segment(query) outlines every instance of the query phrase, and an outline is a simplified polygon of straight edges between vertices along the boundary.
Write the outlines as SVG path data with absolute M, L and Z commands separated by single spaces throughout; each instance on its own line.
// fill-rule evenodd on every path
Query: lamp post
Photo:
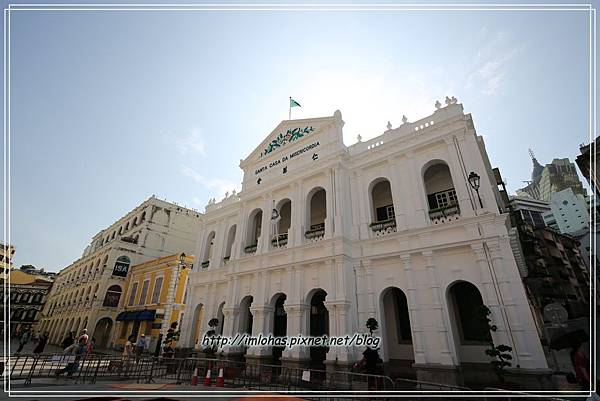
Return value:
M 469 183 L 472 188 L 476 191 L 478 198 L 480 206 L 480 208 L 483 208 L 483 206 L 481 198 L 479 193 L 480 183 L 480 176 L 476 173 L 472 171 L 469 175 L 468 178 Z
M 185 260 L 186 256 L 184 252 L 179 255 L 179 259 L 177 267 L 175 271 L 175 276 L 172 281 L 174 285 L 169 289 L 169 293 L 167 299 L 165 311 L 159 337 L 158 348 L 161 344 L 166 332 L 172 323 L 170 322 L 174 304 L 175 304 L 176 298 L 177 289 L 179 281 L 180 271 L 185 269 L 189 266 Z

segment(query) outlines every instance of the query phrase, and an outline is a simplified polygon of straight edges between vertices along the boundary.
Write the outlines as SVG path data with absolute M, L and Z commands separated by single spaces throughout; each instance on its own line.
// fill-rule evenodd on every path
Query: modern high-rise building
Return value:
M 97 233 L 83 253 L 82 257 L 60 271 L 56 279 L 44 311 L 44 317 L 39 325 L 41 331 L 50 331 L 50 343 L 59 343 L 71 331 L 80 332 L 84 327 L 95 337 L 100 348 L 111 347 L 112 332 L 119 309 L 123 302 L 122 295 L 125 289 L 125 283 L 131 266 L 150 260 L 175 254 L 187 253 L 192 254 L 194 250 L 202 216 L 197 211 L 164 201 L 152 196 L 107 228 Z
M 507 228 L 508 214 L 496 203 L 501 199 L 482 137 L 477 135 L 472 118 L 455 99 L 448 99 L 444 108 L 438 102 L 434 113 L 411 123 L 404 118 L 401 126 L 387 130 L 375 138 L 346 146 L 343 141 L 341 112 L 322 118 L 283 121 L 239 164 L 245 173 L 241 190 L 207 206 L 200 233 L 194 270 L 189 273 L 188 297 L 179 345 L 201 349 L 202 335 L 213 328 L 207 323 L 218 321 L 215 332 L 233 338 L 239 334 L 287 336 L 352 336 L 356 333 L 368 334 L 367 320 L 374 317 L 380 324 L 374 335 L 382 338 L 381 355 L 389 372 L 436 382 L 482 382 L 484 377 L 497 382 L 485 351 L 490 341 L 512 347 L 512 363 L 519 378 L 529 380 L 527 388 L 540 387 L 548 372 L 546 360 L 510 245 Z M 222 356 L 326 369 L 345 369 L 361 358 L 365 346 L 291 347 L 229 344 L 216 351 Z M 490 332 L 480 316 L 487 306 L 496 331 Z
M 596 165 L 598 157 L 598 149 L 597 145 L 599 137 L 594 140 L 594 141 L 587 145 L 580 145 L 580 155 L 576 157 L 576 162 L 582 173 L 597 195 L 600 195 L 600 190 Z
M 585 197 L 587 193 L 580 180 L 574 163 L 570 162 L 568 158 L 558 159 L 553 159 L 551 163 L 541 166 L 531 150 L 530 153 L 533 164 L 533 169 L 530 182 L 527 186 L 516 191 L 518 196 L 529 196 L 535 199 L 542 200 L 550 203 L 552 194 L 568 188 L 571 188 L 575 194 L 579 194 Z
M 551 210 L 543 215 L 547 225 L 564 234 L 572 234 L 583 230 L 588 231 L 590 222 L 589 217 L 589 206 L 590 200 L 585 198 L 582 194 L 576 194 L 571 187 L 553 193 L 549 202 Z

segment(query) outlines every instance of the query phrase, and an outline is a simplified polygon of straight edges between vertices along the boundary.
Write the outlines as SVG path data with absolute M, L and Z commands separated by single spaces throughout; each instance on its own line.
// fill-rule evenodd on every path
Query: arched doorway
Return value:
M 271 302 L 271 304 L 274 308 L 273 314 L 272 333 L 274 337 L 282 337 L 286 336 L 287 332 L 287 315 L 285 310 L 284 305 L 286 298 L 285 294 L 280 293 L 274 296 Z M 282 353 L 285 347 L 272 346 L 272 351 L 273 361 L 275 364 L 279 364 Z
M 108 343 L 110 339 L 111 331 L 113 323 L 112 319 L 106 317 L 99 320 L 96 325 L 94 332 L 93 337 L 95 337 L 97 342 L 96 343 L 98 348 L 106 348 L 110 345 Z
M 191 333 L 190 342 L 197 350 L 200 346 L 201 325 L 204 318 L 204 307 L 201 303 L 196 306 L 194 311 L 192 321 L 191 330 L 190 335 Z
M 240 303 L 239 322 L 239 333 L 241 334 L 245 333 L 250 334 L 252 333 L 253 320 L 253 316 L 250 310 L 250 307 L 253 301 L 253 296 L 245 296 Z
M 381 299 L 382 335 L 385 347 L 384 361 L 388 363 L 389 373 L 393 376 L 402 376 L 413 375 L 412 363 L 414 362 L 414 353 L 407 297 L 403 291 L 396 287 L 389 287 L 382 292 Z
M 324 304 L 327 294 L 324 290 L 320 289 L 314 291 L 310 297 L 309 331 L 309 335 L 314 337 L 326 335 L 329 335 L 329 316 L 328 311 Z M 325 368 L 324 362 L 329 348 L 327 347 L 310 347 L 310 368 L 324 370 Z
M 452 284 L 448 287 L 447 295 L 452 331 L 460 362 L 488 362 L 490 358 L 485 355 L 485 349 L 489 348 L 489 344 L 492 339 L 485 313 L 485 306 L 481 294 L 476 286 L 466 281 L 459 281 Z

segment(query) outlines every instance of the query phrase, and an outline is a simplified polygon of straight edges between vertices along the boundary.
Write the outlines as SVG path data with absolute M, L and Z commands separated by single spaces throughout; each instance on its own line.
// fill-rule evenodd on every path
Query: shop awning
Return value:
M 154 310 L 146 310 L 139 312 L 139 314 L 136 319 L 136 320 L 141 321 L 149 320 L 148 321 L 154 320 L 156 311 Z
M 124 321 L 139 320 L 138 317 L 141 312 L 137 311 L 125 311 L 125 312 L 118 313 L 120 314 L 116 317 L 116 321 Z

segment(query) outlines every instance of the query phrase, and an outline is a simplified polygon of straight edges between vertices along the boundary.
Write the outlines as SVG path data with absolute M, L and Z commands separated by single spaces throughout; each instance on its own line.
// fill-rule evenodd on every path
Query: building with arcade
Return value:
M 374 334 L 382 338 L 380 353 L 390 375 L 400 374 L 437 382 L 460 383 L 475 381 L 491 372 L 490 359 L 485 353 L 490 341 L 512 347 L 512 367 L 525 380 L 538 382 L 548 373 L 546 361 L 510 245 L 507 229 L 508 214 L 498 206 L 499 194 L 482 138 L 477 135 L 471 115 L 453 97 L 443 106 L 437 101 L 432 115 L 410 123 L 405 116 L 400 127 L 391 127 L 373 139 L 347 146 L 343 142 L 343 122 L 340 110 L 328 117 L 282 121 L 249 156 L 239 162 L 244 175 L 241 191 L 208 203 L 200 232 L 194 270 L 188 275 L 188 295 L 179 345 L 201 349 L 201 339 L 212 319 L 218 319 L 217 333 L 234 337 L 237 333 L 286 335 L 341 336 L 369 332 L 364 322 L 373 317 L 380 323 Z M 345 369 L 360 358 L 364 347 L 292 348 L 226 345 L 218 350 L 219 356 L 326 369 Z M 497 330 L 492 332 L 479 319 L 484 305 L 491 311 L 490 317 Z

